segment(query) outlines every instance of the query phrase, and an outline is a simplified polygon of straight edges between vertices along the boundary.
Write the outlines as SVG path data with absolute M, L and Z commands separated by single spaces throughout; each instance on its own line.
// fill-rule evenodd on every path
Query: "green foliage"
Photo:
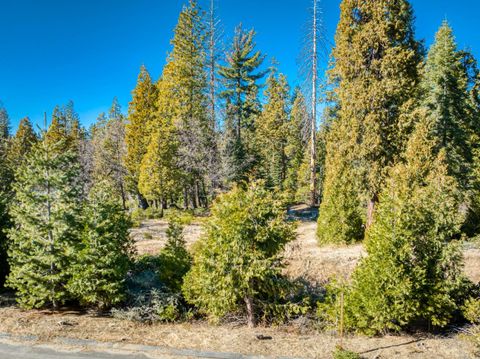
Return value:
M 462 311 L 464 316 L 466 320 L 473 324 L 480 324 L 480 299 L 478 298 L 472 298 L 472 297 L 467 300 L 462 308 Z
M 374 334 L 389 330 L 397 330 L 420 323 L 428 323 L 438 327 L 444 327 L 450 322 L 458 305 L 469 285 L 462 272 L 462 255 L 459 247 L 453 239 L 459 234 L 464 215 L 459 211 L 460 194 L 454 178 L 449 176 L 444 155 L 435 156 L 433 152 L 434 140 L 430 135 L 432 123 L 427 120 L 419 123 L 415 132 L 410 141 L 405 157 L 405 162 L 396 166 L 381 197 L 375 221 L 367 232 L 366 249 L 369 255 L 362 260 L 353 274 L 351 287 L 345 295 L 345 326 L 369 334 Z
M 15 135 L 12 139 L 8 151 L 8 164 L 13 168 L 18 168 L 23 162 L 28 154 L 31 150 L 32 146 L 38 141 L 38 137 L 34 131 L 31 123 L 28 118 L 25 118 L 20 121 L 19 127 Z
M 170 221 L 166 232 L 167 238 L 167 242 L 165 246 L 161 251 L 158 258 L 159 264 L 159 278 L 165 286 L 175 293 L 180 293 L 183 282 L 183 278 L 190 269 L 192 260 L 190 255 L 187 251 L 183 234 L 183 226 L 178 218 L 173 217 Z
M 249 324 L 253 326 L 255 306 L 263 307 L 259 299 L 263 292 L 275 296 L 281 291 L 279 283 L 281 276 L 282 263 L 279 255 L 285 244 L 294 238 L 294 226 L 286 222 L 283 203 L 277 199 L 275 194 L 268 191 L 259 183 L 255 183 L 246 188 L 235 186 L 232 191 L 217 198 L 212 208 L 212 217 L 207 221 L 205 234 L 196 246 L 192 268 L 184 280 L 183 292 L 188 302 L 197 306 L 201 312 L 209 315 L 212 320 L 218 320 L 229 313 L 245 310 L 249 316 Z
M 352 133 L 351 124 L 346 121 L 338 121 L 333 124 L 327 138 L 326 155 L 325 165 L 326 169 L 324 186 L 323 200 L 320 207 L 318 221 L 317 234 L 320 244 L 334 243 L 335 244 L 351 244 L 363 239 L 364 233 L 364 217 L 359 194 L 360 190 L 359 177 L 355 169 L 352 164 L 352 156 L 354 143 L 347 141 L 346 135 Z
M 7 198 L 5 194 L 0 191 L 0 289 L 3 288 L 5 280 L 9 272 L 9 268 L 7 258 L 8 248 L 8 244 L 7 231 L 11 225 L 10 217 L 8 213 Z
M 126 147 L 125 166 L 128 170 L 130 188 L 134 193 L 138 192 L 138 185 L 141 162 L 146 153 L 149 140 L 150 139 L 148 130 L 155 117 L 158 92 L 156 87 L 152 82 L 150 75 L 145 67 L 142 66 L 137 81 L 137 85 L 132 94 L 132 100 L 129 105 L 128 114 L 128 123 L 126 124 L 125 137 Z
M 337 346 L 334 351 L 333 354 L 333 359 L 361 359 L 361 356 L 357 353 L 343 348 L 339 346 Z
M 268 185 L 284 191 L 287 174 L 288 160 L 286 151 L 289 128 L 289 87 L 285 76 L 272 71 L 271 75 L 267 78 L 267 88 L 264 94 L 267 102 L 264 107 L 262 114 L 258 119 L 256 134 L 260 147 L 262 172 L 264 173 L 263 177 Z
M 467 88 L 467 75 L 462 60 L 462 53 L 457 48 L 452 29 L 445 20 L 435 36 L 435 41 L 430 50 L 427 57 L 422 84 L 423 97 L 422 104 L 431 118 L 433 124 L 431 129 L 435 140 L 435 151 L 445 150 L 449 174 L 455 177 L 462 189 L 466 189 L 468 185 L 468 179 L 470 175 L 472 151 L 469 141 L 469 126 L 471 121 L 469 117 L 469 96 Z
M 80 211 L 80 201 L 81 187 L 79 181 L 79 165 L 74 151 L 65 149 L 64 139 L 54 143 L 51 138 L 36 145 L 24 163 L 16 172 L 16 181 L 14 185 L 15 197 L 12 203 L 10 212 L 15 226 L 8 232 L 11 243 L 9 250 L 11 272 L 8 278 L 8 286 L 16 290 L 18 302 L 22 307 L 35 308 L 51 306 L 55 309 L 68 298 L 69 294 L 65 286 L 70 276 L 69 266 L 78 243 L 81 222 Z
M 129 268 L 133 251 L 133 244 L 129 234 L 130 222 L 123 211 L 121 203 L 114 195 L 115 191 L 107 182 L 99 182 L 92 189 L 89 195 L 88 202 L 84 210 L 85 223 L 82 234 L 82 242 L 77 249 L 70 269 L 71 273 L 71 279 L 67 287 L 70 292 L 84 305 L 95 306 L 102 309 L 110 307 L 121 302 L 124 298 L 125 291 L 124 284 L 127 272 Z
M 265 76 L 266 72 L 258 71 L 264 60 L 264 55 L 259 51 L 255 50 L 256 45 L 254 41 L 255 34 L 253 30 L 245 31 L 239 26 L 235 31 L 232 47 L 227 56 L 226 66 L 220 66 L 218 72 L 223 81 L 225 88 L 221 95 L 226 101 L 225 133 L 223 154 L 224 158 L 225 178 L 230 181 L 239 182 L 248 179 L 258 162 L 258 149 L 255 142 L 255 121 L 260 113 L 260 105 L 258 99 L 259 81 Z
M 325 232 L 326 241 L 349 243 L 361 237 L 361 224 L 365 216 L 364 212 L 358 220 L 356 201 L 361 201 L 361 209 L 370 206 L 367 225 L 371 223 L 376 202 L 388 175 L 388 168 L 394 164 L 405 147 L 407 137 L 411 129 L 411 120 L 408 115 L 415 104 L 419 79 L 418 68 L 422 54 L 421 47 L 414 37 L 413 13 L 410 3 L 406 0 L 393 1 L 387 0 L 367 1 L 343 0 L 341 4 L 341 14 L 335 38 L 336 43 L 332 53 L 333 66 L 329 74 L 330 80 L 334 87 L 334 97 L 338 104 L 337 134 L 327 148 L 326 170 L 324 200 L 327 207 L 320 226 L 333 226 L 319 232 Z M 340 194 L 345 194 L 346 198 L 341 198 L 336 211 L 336 196 Z M 346 152 L 348 157 L 341 156 Z

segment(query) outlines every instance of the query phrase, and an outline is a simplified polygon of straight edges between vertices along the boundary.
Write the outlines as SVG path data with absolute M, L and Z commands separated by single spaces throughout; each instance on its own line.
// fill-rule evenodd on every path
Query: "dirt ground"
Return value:
M 331 358 L 331 353 L 339 342 L 335 336 L 326 334 L 302 334 L 295 327 L 265 328 L 248 329 L 244 327 L 226 326 L 208 326 L 202 323 L 155 325 L 149 326 L 136 323 L 75 312 L 65 312 L 58 314 L 36 311 L 22 311 L 13 307 L 0 308 L 0 332 L 18 335 L 38 335 L 40 343 L 53 341 L 57 338 L 93 339 L 97 341 L 126 344 L 142 344 L 183 349 L 192 349 L 205 351 L 228 352 L 275 357 Z M 426 359 L 434 358 L 457 359 L 474 358 L 476 349 L 471 342 L 454 337 L 436 337 L 386 336 L 379 338 L 349 337 L 344 340 L 344 346 L 361 354 L 363 358 L 417 358 Z M 266 336 L 271 336 L 272 340 L 257 340 L 259 334 Z
M 304 330 L 303 326 L 294 324 L 285 327 L 249 329 L 241 326 L 210 326 L 203 323 L 145 325 L 106 317 L 99 317 L 89 313 L 69 312 L 53 313 L 38 311 L 23 311 L 15 307 L 6 305 L 0 308 L 0 333 L 9 333 L 17 335 L 34 335 L 45 341 L 60 337 L 66 337 L 118 343 L 155 345 L 168 347 L 259 355 L 276 357 L 331 358 L 331 353 L 340 340 L 334 335 L 326 333 L 319 334 Z M 365 254 L 361 245 L 345 247 L 318 247 L 315 237 L 316 222 L 300 209 L 297 239 L 288 245 L 284 255 L 287 263 L 286 272 L 293 277 L 303 277 L 313 282 L 320 283 L 334 276 L 349 277 L 359 259 Z M 439 336 L 418 337 L 402 335 L 377 338 L 351 337 L 345 339 L 344 346 L 361 354 L 363 358 L 472 358 L 479 357 L 479 349 L 461 335 L 452 335 L 447 337 Z M 165 245 L 167 222 L 152 220 L 144 222 L 140 228 L 133 229 L 131 235 L 136 239 L 138 254 L 156 254 Z M 465 272 L 474 281 L 480 281 L 480 250 L 473 247 L 465 249 Z M 200 223 L 193 223 L 185 228 L 185 236 L 189 246 L 201 237 L 202 229 Z M 257 340 L 257 334 L 273 337 L 271 340 Z

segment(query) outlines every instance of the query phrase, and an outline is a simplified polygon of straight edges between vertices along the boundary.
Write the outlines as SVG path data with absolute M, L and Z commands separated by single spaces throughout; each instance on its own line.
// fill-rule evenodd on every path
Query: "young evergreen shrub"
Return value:
M 81 224 L 80 203 L 81 186 L 79 182 L 79 167 L 76 154 L 65 147 L 65 141 L 44 140 L 36 145 L 31 153 L 16 172 L 16 181 L 13 187 L 15 194 L 10 211 L 15 226 L 8 231 L 10 241 L 9 256 L 11 270 L 7 282 L 8 286 L 17 291 L 17 300 L 22 307 L 36 308 L 51 306 L 55 309 L 70 297 L 65 285 L 70 277 L 70 266 L 75 249 L 79 241 Z
M 255 323 L 255 315 L 262 304 L 258 299 L 264 292 L 273 296 L 280 291 L 278 280 L 281 275 L 282 262 L 279 255 L 286 243 L 294 239 L 294 225 L 285 221 L 285 213 L 283 202 L 278 200 L 276 194 L 266 190 L 262 183 L 257 182 L 246 187 L 236 186 L 228 193 L 217 198 L 213 205 L 211 218 L 207 221 L 205 234 L 196 246 L 192 268 L 185 278 L 183 292 L 187 301 L 196 306 L 213 320 L 218 320 L 229 313 L 241 311 L 247 313 L 248 323 L 252 327 Z
M 159 266 L 159 277 L 163 284 L 175 293 L 181 292 L 184 277 L 191 267 L 192 258 L 186 248 L 186 244 L 183 234 L 184 229 L 178 217 L 171 217 L 166 233 L 167 237 L 167 242 L 165 246 L 161 251 L 158 258 Z
M 125 296 L 125 279 L 130 266 L 133 249 L 133 242 L 129 235 L 130 222 L 123 209 L 122 204 L 115 194 L 114 189 L 106 180 L 95 185 L 90 192 L 84 211 L 85 224 L 82 234 L 82 242 L 76 252 L 71 268 L 71 279 L 67 287 L 82 304 L 94 306 L 102 309 L 110 307 L 121 302 Z
M 472 298 L 472 297 L 467 300 L 462 308 L 462 311 L 464 316 L 467 321 L 473 324 L 480 324 L 480 298 Z
M 361 357 L 359 354 L 349 350 L 347 350 L 341 347 L 336 347 L 334 352 L 333 353 L 333 359 L 361 359 Z
M 430 140 L 430 122 L 420 122 L 407 148 L 405 162 L 395 167 L 380 200 L 374 223 L 367 232 L 366 247 L 368 256 L 360 262 L 352 277 L 352 284 L 345 296 L 345 325 L 370 335 L 389 330 L 399 330 L 406 327 L 423 323 L 439 327 L 445 327 L 452 318 L 468 287 L 468 283 L 463 274 L 461 249 L 454 240 L 459 233 L 464 216 L 459 209 L 462 198 L 454 178 L 448 175 L 444 152 L 435 157 L 432 152 L 434 141 Z

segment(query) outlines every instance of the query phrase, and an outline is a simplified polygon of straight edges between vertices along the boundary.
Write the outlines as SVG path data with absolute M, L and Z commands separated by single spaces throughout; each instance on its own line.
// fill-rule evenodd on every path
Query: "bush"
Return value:
M 361 359 L 361 356 L 355 352 L 344 349 L 341 347 L 336 347 L 335 351 L 333 353 L 333 359 Z
M 142 256 L 135 264 L 133 268 L 128 274 L 126 282 L 127 292 L 125 304 L 123 308 L 117 308 L 112 310 L 112 315 L 117 318 L 121 319 L 137 321 L 143 323 L 151 324 L 157 322 L 173 322 L 181 319 L 187 314 L 187 308 L 184 300 L 181 295 L 170 290 L 160 279 L 159 273 L 161 266 L 161 262 L 158 256 Z
M 207 221 L 205 234 L 196 245 L 192 269 L 186 276 L 183 288 L 183 292 L 188 302 L 195 305 L 213 320 L 217 321 L 229 313 L 241 311 L 247 313 L 249 326 L 254 326 L 255 316 L 262 312 L 257 308 L 266 308 L 261 298 L 282 298 L 283 288 L 281 273 L 282 263 L 279 255 L 287 242 L 294 238 L 294 225 L 285 221 L 285 209 L 282 201 L 278 200 L 275 194 L 266 190 L 261 183 L 255 183 L 246 188 L 236 186 L 232 191 L 217 198 L 213 205 L 211 218 Z
M 131 223 L 124 213 L 121 202 L 113 195 L 113 189 L 107 182 L 100 182 L 93 187 L 84 210 L 85 225 L 82 234 L 82 241 L 75 254 L 73 263 L 70 270 L 72 276 L 66 288 L 84 305 L 92 305 L 102 309 L 108 308 L 123 301 L 125 294 L 125 278 L 129 269 L 133 255 L 133 243 L 128 233 Z
M 463 314 L 466 320 L 473 324 L 480 324 L 480 299 L 478 298 L 469 298 L 465 303 L 462 309 Z

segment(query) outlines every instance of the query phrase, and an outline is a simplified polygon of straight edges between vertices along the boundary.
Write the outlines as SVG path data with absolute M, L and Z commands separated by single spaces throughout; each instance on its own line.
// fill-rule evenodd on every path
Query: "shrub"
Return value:
M 466 320 L 473 324 L 480 324 L 480 299 L 478 298 L 469 298 L 465 303 L 462 309 L 463 314 Z
M 254 326 L 258 307 L 262 308 L 261 295 L 274 296 L 281 296 L 282 288 L 280 284 L 282 262 L 279 255 L 286 243 L 294 238 L 294 225 L 285 221 L 285 210 L 283 204 L 274 193 L 266 190 L 262 183 L 254 183 L 245 188 L 237 186 L 230 192 L 220 196 L 213 204 L 211 218 L 207 221 L 205 234 L 197 243 L 192 268 L 186 276 L 183 288 L 183 292 L 188 302 L 197 306 L 201 312 L 209 315 L 211 319 L 216 321 L 229 313 L 241 310 L 247 313 L 249 326 Z
M 361 359 L 361 357 L 359 354 L 349 350 L 344 349 L 341 347 L 336 347 L 335 351 L 333 353 L 333 359 Z
M 70 269 L 71 275 L 67 288 L 83 305 L 92 305 L 103 309 L 119 303 L 125 298 L 125 278 L 130 265 L 133 254 L 133 244 L 129 234 L 130 222 L 123 210 L 121 202 L 114 195 L 114 189 L 107 182 L 100 182 L 93 187 L 89 195 L 88 202 L 84 210 L 85 225 L 82 235 L 82 242 L 75 254 L 73 264 Z

